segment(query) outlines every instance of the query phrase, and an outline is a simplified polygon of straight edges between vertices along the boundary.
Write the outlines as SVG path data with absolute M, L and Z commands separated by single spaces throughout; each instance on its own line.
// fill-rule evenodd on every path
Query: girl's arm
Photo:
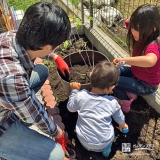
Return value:
M 126 19 L 124 22 L 127 30 L 129 27 L 130 18 Z
M 134 66 L 145 67 L 150 67 L 154 66 L 157 62 L 157 56 L 153 53 L 148 53 L 147 55 L 141 56 L 130 57 L 120 58 L 116 58 L 113 60 L 113 64 L 115 64 L 115 66 L 118 62 L 125 61 L 126 63 L 126 64 Z

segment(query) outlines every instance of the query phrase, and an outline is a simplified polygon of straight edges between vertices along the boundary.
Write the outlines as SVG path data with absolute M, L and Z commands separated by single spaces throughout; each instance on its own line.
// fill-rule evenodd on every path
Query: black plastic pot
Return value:
M 85 51 L 81 51 L 81 54 L 78 52 L 73 53 L 68 55 L 63 58 L 65 62 L 66 62 L 69 67 L 71 67 L 75 65 L 85 65 L 85 64 L 81 56 L 82 54 L 83 57 L 84 59 L 87 64 L 88 64 L 90 60 L 90 62 L 92 66 L 94 65 L 94 66 L 101 61 L 106 60 L 110 61 L 109 60 L 105 55 L 97 51 L 91 50 L 83 50 Z M 68 97 L 71 91 L 70 82 L 68 81 L 68 77 L 64 77 L 61 73 L 57 71 L 65 92 L 66 92 L 66 93 Z M 81 84 L 81 89 L 85 89 L 89 91 L 90 91 L 91 87 L 90 88 L 90 83 L 86 83 L 88 84 Z M 94 61 L 94 64 L 93 63 Z

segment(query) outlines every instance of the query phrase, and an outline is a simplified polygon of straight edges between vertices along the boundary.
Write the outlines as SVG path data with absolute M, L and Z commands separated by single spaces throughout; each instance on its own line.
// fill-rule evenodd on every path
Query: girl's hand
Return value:
M 128 129 L 128 125 L 125 123 L 121 124 L 119 124 L 119 129 L 122 133 L 122 129 Z
M 122 61 L 121 58 L 115 58 L 112 62 L 115 66 L 118 62 Z
M 130 18 L 129 18 L 124 21 L 124 23 L 127 30 L 129 28 Z
M 124 21 L 126 21 L 128 24 L 130 21 L 130 17 Z
M 74 89 L 80 90 L 81 86 L 81 84 L 77 82 L 71 82 L 70 85 L 71 88 Z

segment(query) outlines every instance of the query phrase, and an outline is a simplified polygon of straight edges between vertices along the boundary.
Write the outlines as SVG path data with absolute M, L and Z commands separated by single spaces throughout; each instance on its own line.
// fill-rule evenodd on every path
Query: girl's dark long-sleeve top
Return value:
M 15 37 L 16 35 L 16 31 L 10 31 L 0 35 L 0 91 L 0 137 L 15 121 L 10 114 L 14 113 L 21 121 L 32 124 L 33 123 L 42 131 L 52 136 L 57 136 L 57 125 L 49 117 L 47 113 L 44 108 L 37 99 L 33 90 L 29 86 L 29 79 L 32 69 L 33 71 L 34 65 L 30 59 L 24 48 L 19 46 L 16 41 Z

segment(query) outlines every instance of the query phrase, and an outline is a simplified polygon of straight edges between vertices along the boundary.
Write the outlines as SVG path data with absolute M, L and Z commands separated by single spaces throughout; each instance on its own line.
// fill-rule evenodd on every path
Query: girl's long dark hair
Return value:
M 137 56 L 142 55 L 143 55 L 144 52 L 146 48 L 149 44 L 154 42 L 156 43 L 160 43 L 159 39 L 158 38 L 160 35 L 160 17 L 158 9 L 155 5 L 151 4 L 145 4 L 140 6 L 133 12 L 133 13 L 130 18 L 130 23 L 127 36 L 127 45 L 129 49 L 130 54 L 131 52 L 131 51 L 136 49 L 137 51 Z M 137 41 L 135 41 L 133 35 L 132 37 L 131 28 L 134 29 L 139 32 L 139 40 Z M 138 51 L 137 49 L 138 47 Z

